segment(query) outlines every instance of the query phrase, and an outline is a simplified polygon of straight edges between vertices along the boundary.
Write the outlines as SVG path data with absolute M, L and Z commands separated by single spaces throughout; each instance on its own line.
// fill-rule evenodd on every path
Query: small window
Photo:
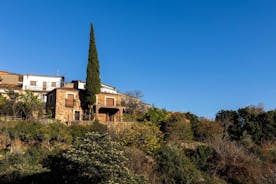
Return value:
M 75 111 L 75 121 L 79 121 L 80 119 L 80 111 Z
M 30 81 L 30 85 L 32 86 L 36 86 L 36 81 Z
M 56 86 L 56 82 L 52 82 L 51 84 L 52 85 L 50 86 L 55 88 Z

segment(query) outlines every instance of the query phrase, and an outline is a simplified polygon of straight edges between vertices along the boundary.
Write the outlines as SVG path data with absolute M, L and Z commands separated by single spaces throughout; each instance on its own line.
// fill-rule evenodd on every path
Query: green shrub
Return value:
M 170 113 L 163 109 L 162 110 L 154 107 L 155 108 L 150 108 L 146 114 L 145 115 L 144 114 L 143 121 L 149 121 L 156 125 L 161 125 L 169 120 L 170 116 Z
M 200 169 L 200 170 L 209 172 L 210 175 L 210 165 L 215 165 L 216 160 L 217 159 L 216 156 L 217 156 L 215 152 L 211 147 L 203 145 L 200 146 L 199 145 L 195 151 L 191 151 L 189 156 L 194 164 Z
M 14 127 L 9 128 L 8 131 L 12 139 L 17 139 L 17 138 L 24 142 L 33 142 L 33 141 L 37 142 L 41 142 L 41 141 L 49 138 L 49 133 L 46 127 L 40 123 L 34 122 L 20 122 Z
M 70 130 L 73 138 L 75 139 L 79 137 L 84 137 L 86 133 L 91 132 L 107 133 L 107 126 L 103 124 L 99 123 L 99 121 L 95 121 L 92 125 L 74 125 L 70 127 Z
M 198 139 L 202 141 L 208 141 L 214 139 L 221 139 L 223 136 L 224 129 L 223 128 L 219 123 L 215 121 L 211 121 L 206 119 L 201 119 L 199 123 L 197 128 L 196 129 L 195 133 Z
M 130 127 L 132 128 L 128 128 L 122 133 L 121 138 L 121 142 L 126 146 L 133 146 L 143 151 L 148 154 L 152 154 L 160 148 L 163 139 L 163 135 L 159 128 L 151 123 L 135 123 Z
M 124 151 L 122 146 L 116 142 L 112 141 L 110 137 L 106 134 L 100 134 L 96 132 L 89 132 L 83 137 L 78 138 L 74 143 L 72 149 L 71 149 L 58 157 L 53 157 L 48 161 L 50 170 L 51 169 L 53 176 L 58 178 L 59 183 L 126 183 L 141 183 L 135 177 L 131 175 L 129 171 L 125 166 L 126 157 L 124 155 Z
M 65 124 L 59 123 L 53 123 L 48 125 L 48 128 L 50 136 L 50 142 L 61 142 L 69 144 L 72 142 L 72 137 L 71 133 L 69 129 Z
M 193 183 L 203 183 L 205 180 L 203 176 L 199 170 L 197 170 L 196 166 L 187 158 L 182 150 L 175 147 L 167 146 L 165 146 L 161 148 L 156 157 L 157 163 L 157 168 L 156 168 L 159 173 L 160 177 L 160 182 L 163 183 L 169 184 L 182 183 L 188 184 Z
M 0 183 L 20 183 L 22 182 L 18 182 L 24 177 L 33 175 L 39 173 L 46 172 L 47 170 L 43 168 L 41 164 L 39 164 L 39 160 L 38 158 L 41 153 L 38 153 L 41 151 L 35 150 L 29 150 L 25 153 L 8 153 L 5 155 L 5 159 L 1 160 L 0 163 Z
M 193 133 L 191 125 L 189 121 L 189 120 L 186 119 L 185 114 L 181 113 L 172 113 L 170 117 L 169 121 L 163 123 L 160 128 L 162 132 L 163 132 L 165 136 L 165 140 L 171 144 L 180 144 L 183 142 L 191 141 L 193 138 Z

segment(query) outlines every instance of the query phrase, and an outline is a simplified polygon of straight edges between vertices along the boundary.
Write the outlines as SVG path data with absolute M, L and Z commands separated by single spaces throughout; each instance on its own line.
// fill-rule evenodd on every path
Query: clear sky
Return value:
M 53 75 L 59 74 L 65 76 L 67 81 L 74 79 L 85 80 L 88 51 L 90 22 L 93 22 L 101 69 L 101 78 L 103 82 L 115 86 L 122 92 L 138 89 L 143 92 L 145 101 L 158 107 L 176 111 L 189 111 L 198 115 L 213 118 L 219 109 L 235 109 L 249 105 L 256 105 L 262 102 L 267 109 L 275 109 L 276 102 L 276 0 L 145 0 L 0 0 L 0 70 L 5 70 L 17 73 L 29 73 Z

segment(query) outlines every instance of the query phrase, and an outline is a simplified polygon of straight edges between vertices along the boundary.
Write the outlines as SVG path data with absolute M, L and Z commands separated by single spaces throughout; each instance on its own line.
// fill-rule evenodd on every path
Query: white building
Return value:
M 110 86 L 105 84 L 101 84 L 101 92 L 103 93 L 118 94 L 118 92 L 115 87 Z M 86 83 L 82 81 L 77 80 L 76 82 L 76 80 L 74 81 L 70 82 L 74 84 L 74 88 L 77 89 L 85 89 L 85 87 Z
M 115 87 L 110 86 L 105 84 L 101 84 L 101 92 L 104 93 L 118 94 L 118 92 Z
M 63 87 L 64 81 L 64 77 L 62 76 L 54 76 L 40 75 L 28 74 L 24 74 L 23 77 L 23 83 L 22 88 L 25 92 L 25 90 L 29 90 L 33 92 L 34 94 L 38 95 L 40 99 L 44 102 L 48 101 L 47 100 L 46 94 L 56 88 L 60 88 Z

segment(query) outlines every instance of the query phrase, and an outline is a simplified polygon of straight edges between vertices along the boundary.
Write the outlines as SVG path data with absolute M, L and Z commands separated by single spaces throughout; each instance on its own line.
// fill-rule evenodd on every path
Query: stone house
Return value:
M 23 76 L 18 74 L 8 72 L 4 71 L 0 71 L 0 92 L 1 94 L 5 94 L 7 92 L 4 90 L 8 89 L 12 89 L 17 92 L 21 94 L 23 81 Z
M 68 88 L 57 88 L 47 94 L 47 101 L 46 106 L 47 112 L 51 114 L 53 118 L 65 122 L 79 121 L 83 121 L 87 120 L 87 113 L 85 113 L 84 106 L 83 102 L 84 102 L 84 89 Z M 123 115 L 123 108 L 121 105 L 121 96 L 118 94 L 101 92 L 101 93 L 96 95 L 96 104 L 94 105 L 94 109 L 96 118 L 101 122 L 121 122 Z M 70 86 L 69 84 L 65 86 Z

